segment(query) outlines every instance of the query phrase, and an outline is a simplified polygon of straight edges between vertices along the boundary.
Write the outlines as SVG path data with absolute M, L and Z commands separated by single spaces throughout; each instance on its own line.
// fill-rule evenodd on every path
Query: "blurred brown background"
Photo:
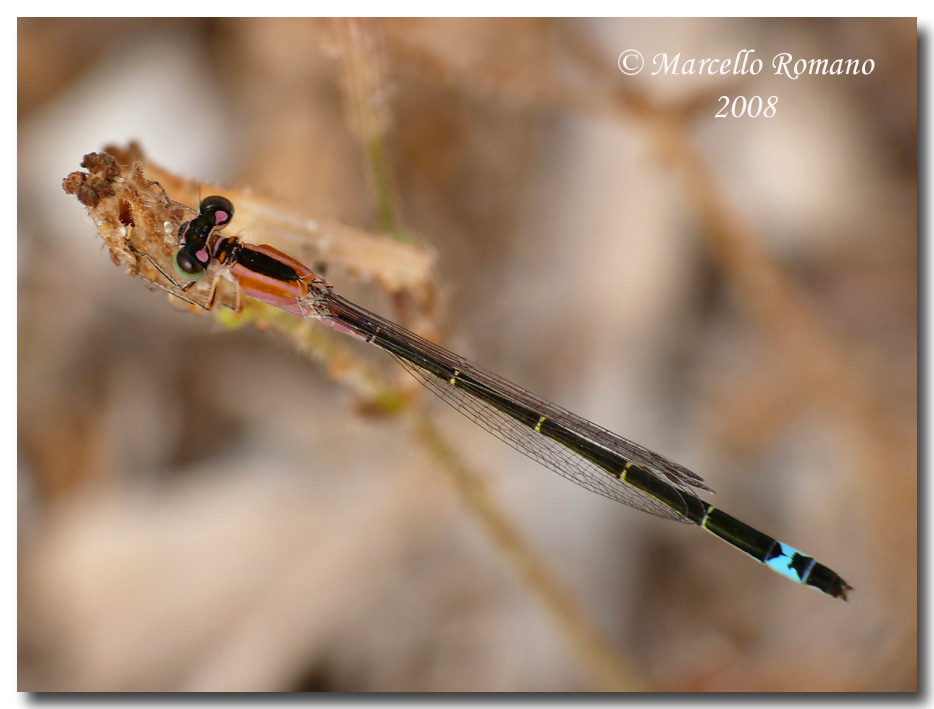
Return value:
M 587 492 L 533 464 L 434 400 L 424 403 L 556 580 L 610 648 L 624 685 L 663 690 L 914 690 L 917 658 L 917 42 L 915 20 L 366 20 L 19 20 L 18 45 L 18 621 L 20 690 L 596 690 L 609 685 L 495 542 L 401 420 L 363 415 L 352 394 L 270 332 L 222 332 L 211 320 L 176 311 L 112 265 L 80 205 L 60 188 L 85 153 L 136 138 L 153 161 L 180 174 L 257 190 L 376 234 L 385 228 L 386 194 L 398 225 L 436 256 L 444 343 L 499 374 L 693 468 L 715 489 L 717 506 L 818 558 L 855 586 L 849 605 L 795 586 L 697 529 L 658 520 Z M 626 49 L 728 58 L 749 47 L 767 64 L 759 76 L 621 76 L 616 56 Z M 874 58 L 872 75 L 779 78 L 767 65 L 782 50 L 801 58 Z M 779 96 L 775 118 L 714 119 L 720 96 Z M 380 190 L 374 139 L 384 150 L 392 188 Z

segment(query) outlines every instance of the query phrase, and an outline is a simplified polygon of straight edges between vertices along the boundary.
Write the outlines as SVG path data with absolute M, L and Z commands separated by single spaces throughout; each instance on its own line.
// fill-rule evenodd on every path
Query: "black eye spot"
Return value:
M 234 205 L 226 198 L 218 195 L 214 195 L 206 198 L 202 201 L 199 207 L 201 215 L 211 215 L 215 228 L 222 227 L 231 221 L 234 215 Z
M 196 281 L 203 277 L 206 268 L 186 249 L 180 249 L 175 255 L 173 263 L 176 273 L 184 279 L 190 281 Z

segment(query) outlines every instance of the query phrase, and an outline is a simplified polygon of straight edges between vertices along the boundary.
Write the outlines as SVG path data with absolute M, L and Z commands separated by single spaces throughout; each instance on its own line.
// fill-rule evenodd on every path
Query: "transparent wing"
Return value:
M 687 514 L 690 498 L 697 498 L 692 489 L 710 490 L 700 477 L 684 467 L 541 398 L 447 350 L 418 336 L 411 332 L 332 293 L 323 308 L 327 318 L 335 321 L 388 352 L 426 388 L 485 430 L 544 466 L 587 489 L 653 515 L 690 523 Z M 577 451 L 574 443 L 562 443 L 536 429 L 536 421 L 543 418 L 551 422 L 567 439 L 587 442 L 610 454 L 607 458 L 621 468 L 629 461 L 664 483 L 670 491 L 669 499 L 682 502 L 680 510 L 634 487 Z

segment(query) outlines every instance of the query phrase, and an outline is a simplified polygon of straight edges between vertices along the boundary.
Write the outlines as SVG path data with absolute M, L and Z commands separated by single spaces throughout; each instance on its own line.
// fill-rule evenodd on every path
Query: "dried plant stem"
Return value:
M 376 19 L 341 18 L 331 21 L 335 41 L 332 47 L 339 61 L 339 72 L 348 122 L 367 163 L 381 230 L 404 242 L 411 241 L 410 237 L 401 226 L 398 203 L 393 184 L 387 151 L 386 140 L 391 124 L 391 83 L 388 77 L 388 62 L 384 48 L 383 23 Z
M 518 575 L 524 585 L 549 614 L 579 659 L 581 665 L 601 691 L 642 691 L 646 689 L 645 683 L 638 679 L 639 674 L 620 653 L 615 650 L 588 620 L 571 594 L 566 591 L 531 550 L 482 482 L 481 476 L 469 468 L 424 412 L 419 411 L 412 419 L 416 437 L 428 448 L 459 494 L 505 561 Z

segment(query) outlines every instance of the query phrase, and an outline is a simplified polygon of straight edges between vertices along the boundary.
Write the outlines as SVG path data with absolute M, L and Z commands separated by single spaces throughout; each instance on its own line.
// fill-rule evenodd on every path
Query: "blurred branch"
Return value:
M 397 198 L 393 185 L 387 151 L 386 141 L 391 122 L 390 97 L 393 89 L 388 76 L 387 58 L 383 45 L 382 21 L 376 19 L 352 18 L 337 18 L 330 22 L 335 38 L 332 50 L 339 60 L 339 75 L 345 101 L 346 112 L 351 131 L 361 145 L 361 152 L 366 158 L 378 212 L 380 228 L 404 242 L 411 242 L 411 237 L 402 229 Z

